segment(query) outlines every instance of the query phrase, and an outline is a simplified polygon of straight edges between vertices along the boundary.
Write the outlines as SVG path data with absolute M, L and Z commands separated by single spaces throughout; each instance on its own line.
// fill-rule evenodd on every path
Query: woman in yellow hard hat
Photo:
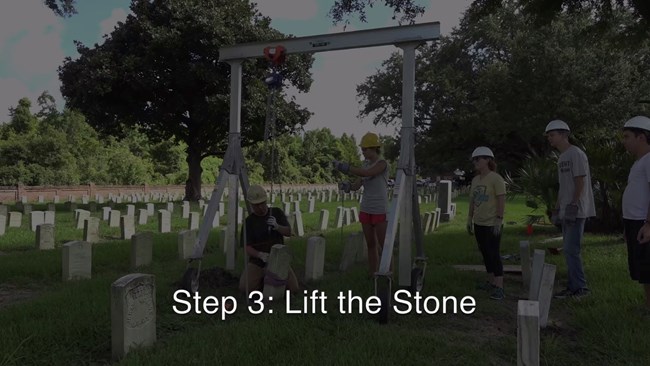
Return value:
M 379 137 L 373 133 L 367 133 L 362 137 L 360 145 L 365 160 L 362 167 L 350 167 L 348 163 L 335 161 L 334 165 L 336 169 L 344 173 L 359 176 L 353 183 L 347 182 L 340 183 L 340 188 L 346 192 L 359 189 L 363 186 L 364 190 L 360 206 L 359 222 L 361 222 L 368 249 L 369 272 L 371 276 L 378 270 L 379 256 L 383 248 L 384 240 L 386 235 L 387 223 L 386 217 L 388 205 L 387 193 L 389 169 L 388 163 L 380 155 L 380 146 Z

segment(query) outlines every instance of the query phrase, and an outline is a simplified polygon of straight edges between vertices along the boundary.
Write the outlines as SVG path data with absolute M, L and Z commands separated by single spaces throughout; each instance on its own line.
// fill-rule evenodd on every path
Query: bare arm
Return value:
M 387 164 L 383 159 L 369 168 L 350 167 L 349 173 L 354 175 L 362 177 L 370 177 L 375 176 L 383 172 L 387 168 Z

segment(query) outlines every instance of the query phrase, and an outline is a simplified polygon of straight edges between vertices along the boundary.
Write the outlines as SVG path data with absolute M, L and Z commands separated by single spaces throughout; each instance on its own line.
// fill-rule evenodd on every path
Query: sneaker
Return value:
M 573 298 L 579 299 L 587 296 L 590 295 L 591 291 L 587 288 L 582 288 L 577 290 L 570 296 Z
M 484 282 L 479 284 L 475 287 L 479 290 L 489 291 L 496 287 L 489 282 L 487 281 Z
M 559 299 L 563 299 L 573 295 L 574 292 L 567 288 L 559 292 L 554 295 L 554 298 Z
M 491 294 L 490 297 L 490 299 L 497 300 L 501 300 L 505 297 L 503 288 L 499 287 L 494 287 L 494 289 Z

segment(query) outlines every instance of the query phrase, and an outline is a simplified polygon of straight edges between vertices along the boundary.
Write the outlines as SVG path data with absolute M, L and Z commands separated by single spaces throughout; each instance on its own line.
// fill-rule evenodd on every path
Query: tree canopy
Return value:
M 227 146 L 229 123 L 230 65 L 218 61 L 220 46 L 287 37 L 270 27 L 270 19 L 262 16 L 247 0 L 133 0 L 131 6 L 132 14 L 99 44 L 91 48 L 77 42 L 79 59 L 67 58 L 59 70 L 63 94 L 69 107 L 80 110 L 100 134 L 120 136 L 125 126 L 137 126 L 154 141 L 161 141 L 172 138 L 185 143 L 189 170 L 188 187 L 189 199 L 199 199 L 201 180 L 201 160 L 206 157 L 223 155 Z M 245 62 L 243 70 L 242 133 L 242 145 L 247 146 L 262 139 L 266 114 L 266 96 L 269 91 L 263 81 L 268 69 L 267 60 L 260 59 Z M 293 132 L 308 121 L 310 113 L 282 94 L 276 101 L 278 134 Z M 307 91 L 311 82 L 310 68 L 314 58 L 310 55 L 290 55 L 282 68 L 285 83 L 294 86 L 301 91 Z

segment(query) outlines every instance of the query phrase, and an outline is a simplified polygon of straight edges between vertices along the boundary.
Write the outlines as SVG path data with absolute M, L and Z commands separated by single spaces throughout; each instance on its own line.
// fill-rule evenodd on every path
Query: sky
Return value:
M 57 70 L 65 57 L 78 57 L 74 41 L 80 41 L 88 47 L 102 42 L 103 36 L 110 33 L 119 21 L 125 20 L 130 11 L 130 0 L 77 0 L 78 14 L 64 19 L 57 16 L 39 0 L 2 0 L 0 7 L 0 122 L 9 121 L 9 108 L 15 106 L 20 98 L 29 97 L 35 105 L 38 96 L 46 90 L 55 98 L 60 108 L 64 107 Z M 356 86 L 364 82 L 367 77 L 375 73 L 383 61 L 398 49 L 393 46 L 380 47 L 318 53 L 312 70 L 314 82 L 309 93 L 298 93 L 294 90 L 286 90 L 289 94 L 295 96 L 299 104 L 315 113 L 305 127 L 306 131 L 327 126 L 337 138 L 344 133 L 355 136 L 359 140 L 367 131 L 387 135 L 395 135 L 395 127 L 373 126 L 371 118 L 360 120 L 357 116 L 361 107 L 356 96 Z M 396 20 L 391 20 L 392 12 L 382 5 L 376 5 L 367 12 L 367 23 L 354 21 L 344 29 L 342 25 L 335 26 L 327 14 L 335 0 L 257 0 L 258 10 L 272 19 L 271 26 L 284 33 L 299 37 L 385 27 L 398 25 Z M 458 25 L 460 17 L 471 1 L 467 0 L 419 0 L 419 4 L 426 6 L 426 12 L 416 23 L 436 21 L 440 22 L 441 32 L 444 36 Z

